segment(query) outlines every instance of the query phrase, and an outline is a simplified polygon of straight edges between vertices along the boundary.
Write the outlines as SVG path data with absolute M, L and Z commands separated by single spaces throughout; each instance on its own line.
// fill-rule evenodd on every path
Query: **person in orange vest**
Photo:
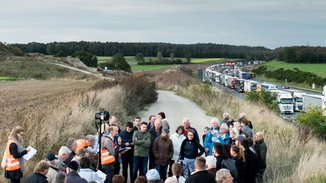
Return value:
M 11 180 L 11 183 L 19 183 L 21 178 L 23 177 L 24 165 L 24 159 L 21 157 L 28 153 L 29 149 L 25 149 L 22 145 L 22 137 L 24 133 L 24 129 L 20 126 L 16 126 L 11 132 L 9 136 L 4 155 L 1 166 L 5 169 L 5 178 Z
M 94 135 L 88 134 L 90 135 L 87 135 L 84 139 L 80 139 L 76 141 L 77 145 L 76 149 L 75 150 L 75 154 L 79 154 L 77 153 L 81 150 L 87 149 L 86 148 L 90 147 L 91 150 L 95 144 L 95 139 Z M 93 153 L 95 153 L 94 151 Z
M 102 139 L 101 156 L 101 166 L 104 172 L 107 176 L 106 177 L 105 183 L 110 183 L 112 182 L 112 178 L 114 174 L 114 166 L 116 159 L 115 157 L 119 150 L 119 145 L 114 142 L 114 138 L 118 133 L 118 127 L 116 126 L 110 126 L 108 129 L 108 133 L 110 133 L 106 136 L 103 136 Z

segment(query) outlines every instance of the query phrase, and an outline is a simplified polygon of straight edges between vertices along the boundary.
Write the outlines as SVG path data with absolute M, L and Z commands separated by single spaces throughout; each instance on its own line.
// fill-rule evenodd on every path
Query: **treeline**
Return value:
M 82 41 L 78 42 L 63 42 L 41 43 L 34 42 L 26 44 L 11 44 L 25 52 L 35 52 L 52 55 L 65 56 L 71 55 L 77 51 L 84 50 L 98 56 L 112 56 L 117 53 L 130 56 L 136 55 L 137 53 L 141 53 L 147 57 L 155 57 L 159 51 L 162 53 L 164 57 L 169 56 L 172 52 L 176 57 L 185 58 L 186 54 L 190 54 L 192 58 L 237 58 L 265 60 L 270 60 L 275 59 L 276 55 L 272 50 L 262 47 L 237 46 L 218 44 L 207 43 L 205 44 L 181 44 L 159 43 L 129 43 L 107 42 L 89 42 Z
M 293 47 L 288 47 L 280 48 L 276 49 L 277 55 L 277 59 L 280 60 L 290 63 L 326 63 L 326 47 L 318 47 L 300 46 L 297 46 Z
M 253 70 L 253 72 L 259 75 L 265 74 L 264 75 L 269 78 L 273 78 L 281 81 L 285 81 L 285 78 L 288 82 L 305 83 L 311 85 L 314 83 L 319 86 L 323 86 L 326 82 L 326 78 L 321 77 L 316 75 L 316 74 L 309 72 L 305 72 L 300 70 L 296 68 L 293 69 L 295 70 L 291 70 L 287 69 L 285 70 L 282 68 L 273 71 L 269 71 L 267 67 L 265 66 L 261 66 L 256 69 Z

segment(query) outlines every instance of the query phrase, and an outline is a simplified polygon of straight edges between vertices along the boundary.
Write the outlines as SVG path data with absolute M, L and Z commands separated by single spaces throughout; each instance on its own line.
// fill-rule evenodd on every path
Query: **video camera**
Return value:
M 103 111 L 105 112 L 99 112 L 95 113 L 95 120 L 100 120 L 104 121 L 109 120 L 110 116 L 109 112 L 107 111 Z

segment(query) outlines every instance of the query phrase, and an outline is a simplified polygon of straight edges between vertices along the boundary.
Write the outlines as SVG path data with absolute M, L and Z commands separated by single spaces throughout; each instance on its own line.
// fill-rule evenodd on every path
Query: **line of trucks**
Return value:
M 212 66 L 207 68 L 205 74 L 210 80 L 241 93 L 247 93 L 253 91 L 258 92 L 265 91 L 269 91 L 275 93 L 277 100 L 279 109 L 282 114 L 292 114 L 301 110 L 306 111 L 311 107 L 315 107 L 320 108 L 326 117 L 326 85 L 324 86 L 323 91 L 323 95 L 311 94 L 306 93 L 299 90 L 281 89 L 278 88 L 277 85 L 269 83 L 261 82 L 253 80 L 255 76 L 251 73 L 243 72 L 239 69 L 233 69 L 232 72 L 223 70 L 222 72 L 218 72 L 215 65 L 215 69 L 212 69 Z

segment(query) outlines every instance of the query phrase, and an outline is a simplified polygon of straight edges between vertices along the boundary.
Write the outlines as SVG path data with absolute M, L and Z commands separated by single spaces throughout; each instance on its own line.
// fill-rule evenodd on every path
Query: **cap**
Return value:
M 148 181 L 151 181 L 160 180 L 160 176 L 158 171 L 156 169 L 152 169 L 150 170 L 146 173 L 146 177 Z
M 79 165 L 78 162 L 74 161 L 72 161 L 68 164 L 67 168 L 68 167 L 73 170 L 77 171 L 79 169 Z
M 164 128 L 163 127 L 162 132 L 169 133 L 169 129 L 168 128 Z
M 239 135 L 234 139 L 237 140 L 241 142 L 245 139 L 245 137 L 241 135 Z
M 46 157 L 46 158 L 48 161 L 52 161 L 56 159 L 59 159 L 52 153 L 48 153 Z

